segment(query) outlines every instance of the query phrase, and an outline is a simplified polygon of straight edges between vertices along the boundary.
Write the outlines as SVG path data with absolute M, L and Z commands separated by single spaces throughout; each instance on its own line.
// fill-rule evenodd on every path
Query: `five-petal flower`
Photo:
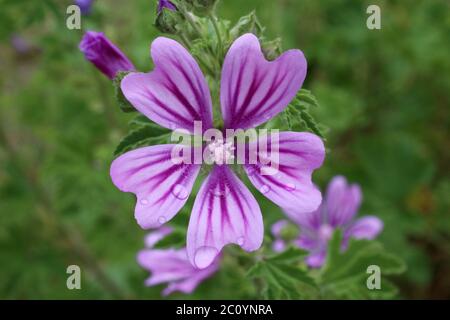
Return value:
M 263 124 L 281 112 L 295 96 L 305 80 L 307 65 L 301 50 L 289 50 L 273 61 L 267 61 L 262 54 L 258 39 L 253 34 L 244 34 L 233 43 L 225 58 L 222 72 L 220 99 L 225 129 L 248 129 Z M 160 37 L 152 43 L 151 52 L 155 67 L 151 73 L 131 73 L 122 80 L 121 87 L 125 96 L 137 110 L 159 125 L 171 129 L 183 129 L 194 134 L 194 121 L 201 121 L 204 131 L 213 127 L 212 105 L 211 96 L 204 76 L 195 60 L 182 45 L 171 39 Z M 187 252 L 190 262 L 198 268 L 205 268 L 211 264 L 224 246 L 233 242 L 248 251 L 258 250 L 263 240 L 263 222 L 259 205 L 252 194 L 228 165 L 216 159 L 195 200 L 190 219 L 187 237 Z M 200 169 L 200 165 L 185 162 L 174 164 L 171 160 L 171 152 L 175 145 L 158 145 L 133 150 L 117 158 L 111 166 L 111 176 L 115 185 L 122 191 L 135 193 L 137 197 L 135 216 L 142 228 L 156 228 L 170 220 L 186 203 Z M 324 157 L 324 145 L 320 138 L 310 133 L 281 132 L 276 144 L 279 162 L 277 175 L 263 175 L 260 170 L 264 163 L 245 163 L 244 168 L 252 184 L 265 196 L 281 207 L 288 209 L 296 208 L 299 214 L 315 210 L 321 202 L 321 194 L 311 181 L 312 171 L 322 165 Z M 246 148 L 250 153 L 255 149 L 252 141 L 247 143 Z M 228 154 L 221 150 L 220 156 Z M 227 144 L 220 144 L 221 149 Z

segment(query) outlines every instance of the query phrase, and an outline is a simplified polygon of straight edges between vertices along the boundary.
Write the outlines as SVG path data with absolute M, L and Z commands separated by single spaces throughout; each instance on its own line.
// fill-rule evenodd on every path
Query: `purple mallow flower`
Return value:
M 136 69 L 130 60 L 107 38 L 101 32 L 87 31 L 83 37 L 79 45 L 79 49 L 84 53 L 86 59 L 92 63 L 103 73 L 111 79 L 114 79 L 118 71 L 131 71 Z
M 300 50 L 287 51 L 274 61 L 270 62 L 263 57 L 258 39 L 253 34 L 244 34 L 233 43 L 225 58 L 222 72 L 220 100 L 225 129 L 249 129 L 264 123 L 285 109 L 301 87 L 305 78 L 307 66 L 305 58 Z M 194 121 L 201 121 L 204 132 L 213 127 L 212 104 L 207 82 L 195 60 L 183 46 L 171 39 L 160 37 L 152 43 L 151 52 L 155 67 L 154 71 L 149 73 L 130 73 L 121 82 L 122 92 L 137 110 L 161 126 L 172 129 L 179 128 L 194 133 Z M 237 244 L 247 251 L 257 250 L 261 245 L 263 238 L 263 222 L 260 208 L 253 195 L 222 158 L 218 157 L 214 162 L 195 199 L 189 223 L 187 238 L 187 251 L 190 262 L 198 268 L 204 268 L 211 264 L 224 246 L 230 243 Z M 157 228 L 174 217 L 187 201 L 201 166 L 197 164 L 172 163 L 171 152 L 177 145 L 169 144 L 140 148 L 122 155 L 113 162 L 110 171 L 113 182 L 122 191 L 136 193 L 135 217 L 142 228 Z M 278 148 L 279 168 L 277 175 L 261 175 L 262 163 L 244 164 L 244 169 L 253 185 L 265 196 L 281 207 L 296 208 L 300 212 L 310 212 L 318 208 L 322 196 L 310 179 L 313 170 L 321 166 L 324 158 L 324 145 L 320 138 L 310 133 L 282 132 L 279 136 Z M 226 145 L 216 141 L 207 148 L 223 148 L 215 155 L 227 155 Z M 247 143 L 246 148 L 252 152 L 257 141 Z
M 168 0 L 158 0 L 158 5 L 157 10 L 159 14 L 163 9 L 164 8 L 166 8 L 173 11 L 177 10 L 176 6 L 170 1 Z
M 155 249 L 154 245 L 159 241 L 172 232 L 171 228 L 162 225 L 162 227 L 148 234 L 145 240 L 146 249 L 140 251 L 137 256 L 137 260 L 140 266 L 151 272 L 151 276 L 144 282 L 148 286 L 152 286 L 168 282 L 168 286 L 163 290 L 162 294 L 166 296 L 176 291 L 179 291 L 188 294 L 192 293 L 200 283 L 214 274 L 218 270 L 220 257 L 217 257 L 211 265 L 204 269 L 197 269 L 188 261 L 186 248 L 178 249 Z
M 76 0 L 75 3 L 80 9 L 81 13 L 84 15 L 89 15 L 91 11 L 92 7 L 93 0 Z
M 362 197 L 360 188 L 357 184 L 348 185 L 346 179 L 341 176 L 336 176 L 329 184 L 324 201 L 320 207 L 314 212 L 307 214 L 297 214 L 295 210 L 286 210 L 286 214 L 300 227 L 300 235 L 294 242 L 295 245 L 310 252 L 309 256 L 306 259 L 306 263 L 311 267 L 321 267 L 325 261 L 327 246 L 329 240 L 336 229 L 341 229 L 343 233 L 343 238 L 342 249 L 345 249 L 350 238 L 361 239 L 373 239 L 383 230 L 383 222 L 378 218 L 374 216 L 366 216 L 356 219 L 355 218 L 361 203 Z M 281 229 L 285 227 L 288 222 L 285 220 L 280 220 L 272 226 L 272 233 L 275 237 L 275 241 L 273 247 L 274 251 L 283 251 L 285 247 L 285 242 L 281 237 Z

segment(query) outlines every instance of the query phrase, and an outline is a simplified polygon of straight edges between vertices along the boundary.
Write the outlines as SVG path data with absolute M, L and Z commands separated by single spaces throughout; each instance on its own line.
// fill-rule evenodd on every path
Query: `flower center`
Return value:
M 207 148 L 208 152 L 208 163 L 222 165 L 228 163 L 228 161 L 233 159 L 234 157 L 233 151 L 236 149 L 234 148 L 232 142 L 223 143 L 225 142 L 221 139 L 218 139 L 208 144 Z
M 319 234 L 319 238 L 322 240 L 327 241 L 331 238 L 332 235 L 334 230 L 333 227 L 328 224 L 324 224 L 320 226 L 318 234 Z

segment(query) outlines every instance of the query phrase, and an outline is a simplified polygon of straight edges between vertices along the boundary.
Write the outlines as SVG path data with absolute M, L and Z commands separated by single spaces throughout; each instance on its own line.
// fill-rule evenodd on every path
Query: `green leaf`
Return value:
M 310 113 L 309 109 L 319 107 L 319 103 L 315 97 L 310 91 L 305 89 L 301 89 L 297 94 L 297 95 L 294 99 L 288 106 L 285 110 L 282 115 L 287 125 L 287 129 L 292 130 L 300 130 L 305 129 L 319 136 L 325 140 L 324 127 L 318 123 Z
M 355 299 L 364 298 L 384 298 L 394 296 L 397 290 L 394 285 L 385 278 L 385 276 L 403 273 L 405 269 L 404 262 L 396 256 L 385 251 L 382 245 L 376 241 L 351 239 L 346 250 L 341 253 L 342 235 L 341 231 L 336 231 L 329 243 L 326 263 L 321 272 L 319 280 L 321 287 L 325 289 L 326 294 L 332 297 L 342 297 Z M 381 278 L 382 286 L 380 290 L 375 289 L 373 290 L 368 289 L 366 282 L 370 274 L 367 273 L 367 268 L 372 265 L 377 265 L 381 271 Z
M 307 253 L 302 250 L 294 248 L 290 248 L 279 254 L 270 257 L 256 263 L 246 274 L 249 278 L 257 278 L 263 281 L 264 285 L 263 295 L 269 299 L 297 299 L 303 296 L 307 292 L 317 287 L 315 280 L 308 275 L 308 271 L 300 268 L 299 263 Z
M 131 105 L 123 94 L 120 85 L 124 77 L 130 73 L 129 71 L 120 71 L 122 72 L 118 72 L 116 76 L 113 80 L 113 84 L 115 89 L 115 96 L 121 110 L 126 113 L 134 112 L 138 111 Z
M 138 126 L 138 128 L 132 131 L 126 136 L 121 141 L 114 152 L 114 155 L 117 156 L 131 150 L 135 149 L 139 147 L 153 145 L 168 142 L 170 135 L 170 131 L 155 124 L 149 122 L 149 124 Z

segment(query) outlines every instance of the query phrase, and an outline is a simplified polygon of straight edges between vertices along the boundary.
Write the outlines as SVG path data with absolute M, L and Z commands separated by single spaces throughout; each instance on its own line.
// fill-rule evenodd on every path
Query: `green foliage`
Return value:
M 114 155 L 117 156 L 122 154 L 128 151 L 133 150 L 140 147 L 168 143 L 170 139 L 171 131 L 167 129 L 163 128 L 147 119 L 144 115 L 139 115 L 131 121 L 130 126 L 132 129 L 121 141 L 114 151 Z
M 275 127 L 280 128 L 289 122 L 292 129 L 326 133 L 328 153 L 323 167 L 314 174 L 314 183 L 322 187 L 338 173 L 361 185 L 364 197 L 361 213 L 374 214 L 383 219 L 385 227 L 377 242 L 351 241 L 347 252 L 339 252 L 339 240 L 333 239 L 334 251 L 323 271 L 306 269 L 303 264 L 304 253 L 290 251 L 272 257 L 262 250 L 253 255 L 242 252 L 234 256 L 232 248 L 226 248 L 219 273 L 199 286 L 192 295 L 176 294 L 168 298 L 217 299 L 258 299 L 264 287 L 266 297 L 307 298 L 390 298 L 397 289 L 399 298 L 448 298 L 450 285 L 448 274 L 450 239 L 449 199 L 450 127 L 449 107 L 450 73 L 449 10 L 447 0 L 413 1 L 373 1 L 382 7 L 382 30 L 372 31 L 365 28 L 367 2 L 350 0 L 296 1 L 226 0 L 218 4 L 218 30 L 225 44 L 220 47 L 212 21 L 207 16 L 193 19 L 201 34 L 184 17 L 179 26 L 189 41 L 183 44 L 193 52 L 208 79 L 217 110 L 221 68 L 217 63 L 237 35 L 252 30 L 260 37 L 265 56 L 273 60 L 281 51 L 280 36 L 284 49 L 300 48 L 308 59 L 308 72 L 304 87 L 311 89 L 320 102 L 320 107 L 307 95 L 288 108 L 289 116 L 280 116 Z M 94 1 L 92 15 L 82 17 L 82 31 L 68 30 L 65 25 L 66 1 L 0 0 L 0 37 L 1 41 L 0 64 L 0 211 L 2 215 L 0 226 L 0 298 L 12 299 L 100 299 L 121 298 L 160 299 L 162 286 L 148 288 L 142 284 L 148 275 L 135 261 L 136 252 L 144 247 L 145 231 L 138 227 L 133 217 L 134 196 L 122 193 L 113 186 L 109 174 L 111 152 L 126 132 L 131 131 L 118 152 L 153 143 L 165 134 L 141 115 L 126 123 L 133 115 L 120 112 L 111 90 L 111 81 L 100 75 L 83 57 L 77 48 L 84 30 L 102 31 L 125 52 L 141 71 L 152 70 L 148 46 L 159 34 L 150 21 L 156 20 L 154 6 L 149 0 L 123 1 Z M 282 211 L 258 193 L 253 192 L 263 212 L 265 229 L 282 217 Z M 67 291 L 65 269 L 70 264 L 78 264 L 82 270 L 82 290 Z M 382 290 L 367 291 L 367 264 L 381 265 Z M 186 228 L 193 201 L 192 196 L 186 207 L 169 223 Z M 161 242 L 160 246 L 182 246 L 183 231 L 178 229 L 174 235 Z M 22 52 L 10 44 L 14 36 L 22 36 L 32 50 Z M 405 260 L 408 267 L 401 275 L 401 261 Z M 253 265 L 253 281 L 245 275 Z M 255 16 L 241 16 L 256 9 Z
M 321 288 L 322 295 L 326 297 L 358 299 L 365 298 L 392 298 L 397 294 L 397 288 L 385 277 L 391 275 L 398 275 L 405 271 L 405 265 L 403 261 L 396 256 L 386 252 L 380 243 L 374 241 L 350 239 L 348 246 L 342 253 L 342 233 L 336 231 L 329 243 L 327 254 L 326 264 L 320 272 L 319 281 Z M 368 289 L 366 282 L 368 277 L 367 268 L 372 265 L 377 265 L 381 271 L 381 289 Z
M 258 262 L 248 271 L 247 276 L 253 278 L 263 286 L 262 294 L 267 299 L 296 299 L 304 297 L 305 293 L 316 287 L 314 279 L 310 277 L 305 269 L 301 269 L 299 264 L 306 254 L 305 251 L 291 247 L 279 254 L 271 256 Z
M 301 89 L 297 94 L 297 95 L 284 111 L 282 115 L 285 121 L 288 130 L 292 130 L 301 131 L 303 128 L 319 136 L 324 139 L 325 137 L 324 130 L 320 124 L 316 122 L 316 121 L 310 113 L 310 109 L 319 107 L 319 103 L 315 97 L 310 91 L 305 89 Z
M 120 108 L 122 111 L 127 113 L 132 112 L 136 112 L 136 110 L 129 102 L 123 94 L 123 93 L 121 89 L 121 82 L 126 75 L 130 73 L 131 72 L 125 71 L 119 71 L 113 81 L 113 83 L 115 92 L 115 96 Z

